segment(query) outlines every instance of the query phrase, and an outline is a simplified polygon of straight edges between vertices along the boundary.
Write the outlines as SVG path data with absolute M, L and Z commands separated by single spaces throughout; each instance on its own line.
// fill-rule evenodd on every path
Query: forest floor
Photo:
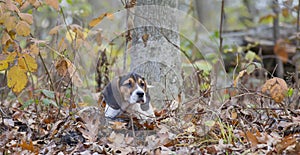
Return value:
M 0 151 L 4 154 L 18 153 L 19 154 L 153 154 L 157 155 L 164 154 L 273 154 L 299 154 L 300 150 L 300 145 L 299 141 L 300 137 L 300 111 L 297 107 L 297 103 L 293 102 L 291 98 L 287 97 L 280 103 L 274 102 L 272 98 L 255 90 L 256 91 L 238 89 L 240 90 L 227 93 L 231 96 L 216 107 L 208 106 L 209 96 L 198 97 L 180 104 L 176 101 L 164 104 L 166 105 L 162 110 L 156 111 L 156 121 L 140 123 L 137 119 L 124 119 L 121 121 L 109 121 L 104 117 L 102 108 L 90 106 L 66 105 L 59 108 L 52 106 L 43 107 L 33 104 L 25 108 L 17 101 L 11 101 L 5 100 L 1 105 L 1 113 L 2 113 L 0 133 Z

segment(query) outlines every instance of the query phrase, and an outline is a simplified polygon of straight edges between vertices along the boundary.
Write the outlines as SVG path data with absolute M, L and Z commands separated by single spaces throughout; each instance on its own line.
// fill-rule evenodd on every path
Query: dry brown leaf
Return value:
M 93 20 L 89 22 L 89 26 L 92 27 L 96 26 L 98 24 L 106 17 L 108 17 L 110 19 L 114 18 L 112 17 L 114 16 L 110 13 L 105 13 L 103 14 L 102 14 L 98 17 L 93 19 Z
M 236 87 L 238 83 L 239 79 L 245 75 L 246 72 L 247 74 L 247 70 L 242 70 L 242 72 L 241 70 L 236 78 L 235 77 L 234 83 L 234 87 Z
M 58 59 L 60 60 L 56 61 L 55 65 L 57 72 L 59 76 L 66 76 L 68 71 L 67 68 L 68 70 L 68 61 L 65 60 L 67 59 Z
M 119 133 L 115 133 L 114 131 L 109 135 L 111 136 L 107 137 L 107 140 L 111 143 L 112 143 L 116 146 L 118 146 L 122 145 L 125 141 L 124 142 L 125 137 L 124 134 Z
M 17 25 L 16 26 L 16 32 L 18 35 L 25 36 L 29 36 L 30 34 L 30 30 L 31 32 L 30 26 L 27 22 L 23 21 L 19 21 Z
M 34 146 L 32 141 L 30 141 L 28 145 L 26 142 L 27 141 L 22 140 L 21 144 L 20 145 L 21 148 L 27 150 L 31 152 L 37 153 L 38 151 Z
M 287 62 L 288 58 L 288 44 L 285 40 L 281 39 L 279 39 L 278 41 L 277 39 L 276 45 L 274 47 L 274 51 L 275 55 L 276 55 L 285 63 Z
M 31 54 L 36 55 L 40 54 L 39 53 L 39 49 L 37 45 L 35 44 L 31 44 L 29 48 Z
M 18 0 L 21 1 L 22 1 L 22 5 L 20 5 L 19 9 L 22 11 L 28 8 L 30 4 L 30 2 L 28 1 L 24 1 L 23 3 L 23 0 Z
M 263 86 L 262 87 L 262 92 L 265 93 L 269 92 L 270 95 L 273 100 L 278 103 L 282 102 L 286 96 L 288 89 L 286 82 L 283 79 L 275 77 L 274 78 L 267 80 Z
M 32 24 L 33 22 L 33 16 L 31 14 L 25 13 L 19 13 L 20 18 L 25 21 L 29 24 Z
M 74 64 L 69 60 L 65 58 L 63 58 L 56 61 L 55 65 L 58 75 L 64 77 L 72 78 L 72 82 L 75 86 L 79 87 L 82 86 L 82 81 L 77 71 L 76 72 L 76 68 Z
M 281 142 L 277 143 L 276 148 L 275 146 L 277 153 L 282 154 L 283 152 L 287 147 L 292 145 L 296 143 L 296 140 L 294 136 L 293 135 L 285 137 L 284 137 Z
M 110 122 L 112 129 L 117 129 L 115 130 L 120 129 L 124 129 L 127 123 L 121 122 Z
M 58 31 L 62 29 L 63 28 L 62 25 L 57 25 L 59 26 L 56 26 L 49 31 L 49 35 L 54 35 L 58 33 Z
M 144 47 L 148 46 L 147 45 L 147 42 L 149 38 L 149 34 L 145 34 L 142 36 L 143 44 L 144 42 Z
M 20 12 L 18 8 L 13 2 L 12 0 L 6 0 L 5 3 L 6 1 L 6 5 L 7 9 L 13 12 L 15 12 L 19 13 Z
M 252 132 L 248 131 L 246 131 L 246 135 L 248 140 L 250 141 L 251 147 L 256 147 L 258 143 L 258 139 L 256 137 Z
M 59 11 L 59 1 L 57 0 L 45 0 L 45 3 L 49 5 L 58 11 Z
M 16 25 L 16 20 L 17 22 L 16 17 L 12 16 L 5 16 L 7 17 L 3 20 L 5 21 L 4 24 L 8 32 L 14 29 Z

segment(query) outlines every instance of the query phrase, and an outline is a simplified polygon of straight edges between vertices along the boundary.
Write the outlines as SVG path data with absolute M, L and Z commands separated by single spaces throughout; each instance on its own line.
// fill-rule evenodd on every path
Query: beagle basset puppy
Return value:
M 141 76 L 135 73 L 129 73 L 129 74 L 115 78 L 106 86 L 102 92 L 103 96 L 103 101 L 106 103 L 105 108 L 105 117 L 111 118 L 113 119 L 125 112 L 135 115 L 138 119 L 145 120 L 151 120 L 155 118 L 154 112 L 150 102 L 150 98 L 147 86 L 145 79 Z

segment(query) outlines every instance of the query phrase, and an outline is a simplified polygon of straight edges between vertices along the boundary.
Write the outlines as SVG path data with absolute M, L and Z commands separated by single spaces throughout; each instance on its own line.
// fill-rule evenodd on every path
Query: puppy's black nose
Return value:
M 136 93 L 138 97 L 143 97 L 144 94 L 145 93 L 140 91 Z

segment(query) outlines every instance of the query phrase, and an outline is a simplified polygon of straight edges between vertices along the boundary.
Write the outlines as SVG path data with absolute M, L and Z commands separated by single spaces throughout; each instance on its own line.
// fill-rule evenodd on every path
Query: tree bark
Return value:
M 278 0 L 274 0 L 273 3 L 273 11 L 276 15 L 276 18 L 273 18 L 273 27 L 274 33 L 273 31 L 274 39 L 274 45 L 276 45 L 276 43 L 279 38 L 280 33 L 279 26 L 279 15 L 280 9 L 278 4 Z M 277 77 L 283 78 L 284 71 L 283 64 L 282 60 L 279 58 L 276 59 L 277 67 L 276 69 Z
M 155 86 L 150 89 L 151 101 L 156 108 L 161 108 L 166 100 L 171 100 L 176 99 L 181 92 L 182 83 L 181 72 L 181 64 L 180 51 L 173 45 L 179 46 L 180 42 L 178 33 L 175 32 L 178 30 L 178 25 L 176 22 L 176 17 L 174 12 L 167 9 L 170 8 L 176 9 L 178 5 L 178 0 L 137 0 L 137 6 L 135 7 L 134 18 L 134 28 L 132 32 L 132 46 L 129 52 L 131 60 L 131 64 L 130 65 L 131 71 L 141 74 L 145 77 L 149 85 Z

